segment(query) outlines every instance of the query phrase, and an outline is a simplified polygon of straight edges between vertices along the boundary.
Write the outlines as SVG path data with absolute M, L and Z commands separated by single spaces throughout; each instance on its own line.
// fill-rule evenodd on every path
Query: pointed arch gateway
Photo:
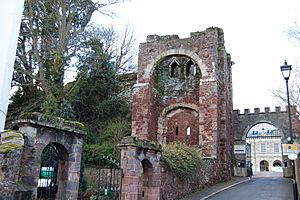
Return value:
M 42 151 L 41 156 L 41 160 L 39 177 L 38 181 L 37 198 L 40 199 L 57 199 L 62 198 L 63 193 L 66 189 L 64 183 L 67 178 L 67 168 L 66 164 L 68 159 L 69 154 L 67 150 L 64 146 L 59 143 L 52 143 L 52 142 L 45 146 L 45 147 Z
M 77 122 L 67 121 L 61 118 L 47 116 L 40 113 L 33 113 L 23 116 L 23 118 L 13 122 L 13 127 L 26 135 L 25 144 L 22 157 L 22 163 L 20 167 L 19 178 L 19 184 L 28 189 L 28 191 L 15 191 L 20 193 L 20 199 L 23 199 L 23 194 L 26 195 L 30 194 L 31 199 L 36 199 L 40 197 L 39 199 L 77 199 L 78 195 L 80 172 L 80 166 L 82 150 L 83 139 L 86 133 L 81 129 L 81 124 Z
M 121 199 L 143 199 L 156 200 L 160 198 L 160 182 L 161 170 L 160 166 L 161 146 L 153 146 L 147 141 L 143 140 L 130 136 L 124 138 L 119 146 L 121 149 L 121 166 L 123 170 L 122 184 Z M 141 146 L 137 145 L 140 144 Z

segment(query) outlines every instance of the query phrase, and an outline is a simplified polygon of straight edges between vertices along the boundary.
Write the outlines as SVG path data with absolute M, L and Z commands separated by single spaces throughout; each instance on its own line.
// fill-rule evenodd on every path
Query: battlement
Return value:
M 149 42 L 153 42 L 166 41 L 179 39 L 179 36 L 177 35 L 169 35 L 161 36 L 154 34 L 156 35 L 148 35 L 146 41 Z
M 241 113 L 239 109 L 235 110 L 233 110 L 234 115 L 235 114 L 242 115 L 259 114 L 276 113 L 287 112 L 288 108 L 286 105 L 285 110 L 282 110 L 280 106 L 276 106 L 275 109 L 276 110 L 272 112 L 270 108 L 271 107 L 266 107 L 265 106 L 264 111 L 260 111 L 260 108 L 254 108 L 254 112 L 250 112 L 250 109 L 244 109 L 244 113 Z M 291 106 L 291 110 L 292 112 L 295 108 L 296 110 L 296 106 Z
M 223 41 L 224 43 L 224 34 L 222 29 L 217 27 L 212 27 L 208 28 L 204 31 L 191 32 L 190 34 L 190 38 L 194 38 L 203 36 L 207 34 L 213 34 L 222 35 L 222 37 L 218 37 L 220 41 L 219 42 Z M 155 42 L 166 41 L 182 39 L 177 35 L 168 35 L 160 36 L 156 34 L 152 34 L 154 35 L 148 35 L 146 39 L 147 44 L 148 43 Z

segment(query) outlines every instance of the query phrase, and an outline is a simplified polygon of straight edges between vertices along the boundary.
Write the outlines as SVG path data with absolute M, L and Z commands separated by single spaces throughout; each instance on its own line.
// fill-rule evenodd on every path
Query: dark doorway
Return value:
M 51 199 L 51 200 L 56 198 L 57 188 L 57 177 L 58 165 L 59 157 L 58 152 L 56 148 L 53 144 L 48 144 L 44 149 L 41 155 L 41 164 L 39 177 L 37 194 L 37 198 L 40 199 L 47 199 L 47 200 Z

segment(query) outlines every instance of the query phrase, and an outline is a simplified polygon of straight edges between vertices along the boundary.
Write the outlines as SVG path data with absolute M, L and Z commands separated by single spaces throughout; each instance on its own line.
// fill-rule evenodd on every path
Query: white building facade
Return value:
M 251 161 L 252 167 L 253 172 L 274 171 L 278 172 L 282 172 L 283 163 L 282 158 L 281 137 L 276 127 L 266 123 L 262 123 L 257 125 L 250 129 L 247 135 L 246 143 L 250 147 L 248 151 L 247 158 L 247 162 Z

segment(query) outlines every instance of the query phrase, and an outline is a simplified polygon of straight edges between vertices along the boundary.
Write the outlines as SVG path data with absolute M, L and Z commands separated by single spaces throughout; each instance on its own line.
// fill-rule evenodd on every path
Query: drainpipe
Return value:
M 0 10 L 0 27 L 6 31 L 0 31 L 0 42 L 1 46 L 0 51 L 0 133 L 4 130 L 5 121 L 6 117 L 10 90 L 11 86 L 11 82 L 14 64 L 16 52 L 18 36 L 19 36 L 19 31 L 23 9 L 24 4 L 24 0 L 12 0 L 6 1 L 1 5 Z

